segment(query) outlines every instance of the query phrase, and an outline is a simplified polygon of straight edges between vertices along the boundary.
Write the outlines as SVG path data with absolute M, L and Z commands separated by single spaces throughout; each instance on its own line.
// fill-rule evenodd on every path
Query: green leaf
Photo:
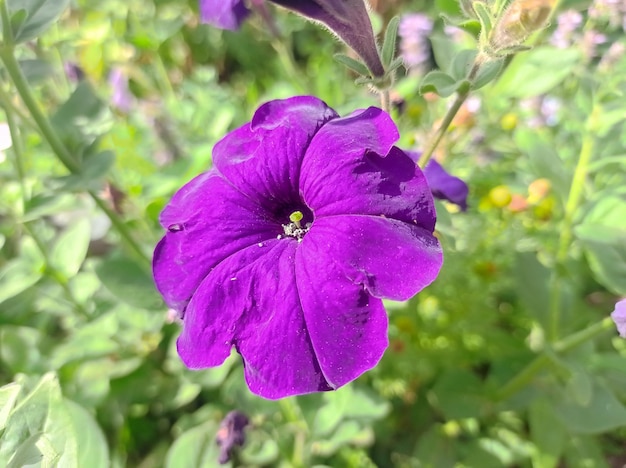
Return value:
M 626 409 L 608 388 L 596 382 L 593 384 L 592 397 L 588 404 L 581 404 L 575 400 L 566 392 L 555 397 L 552 403 L 557 416 L 564 426 L 572 433 L 589 434 L 599 434 L 626 425 Z
M 72 446 L 75 450 L 63 452 L 58 466 L 70 466 L 96 468 L 105 468 L 110 466 L 108 445 L 101 429 L 92 415 L 84 408 L 78 404 L 68 399 L 64 399 L 64 409 L 69 417 L 71 424 L 71 428 L 66 428 L 66 434 L 63 435 L 72 442 Z
M 32 85 L 48 80 L 54 75 L 54 69 L 50 63 L 40 59 L 26 59 L 20 61 L 19 65 L 28 82 Z
M 199 468 L 210 468 L 229 467 L 233 465 L 230 462 L 221 466 L 218 462 L 219 449 L 215 441 L 218 428 L 218 423 L 211 421 L 191 429 L 178 436 L 174 443 L 168 452 L 165 461 L 165 468 L 186 468 L 190 467 Z
M 550 293 L 549 289 L 550 281 L 550 271 L 539 262 L 534 252 L 522 252 L 517 254 L 516 259 L 515 275 L 518 295 L 522 303 L 532 317 L 533 316 L 546 330 L 548 326 L 548 315 L 547 310 L 550 300 Z
M 400 19 L 398 16 L 394 16 L 389 22 L 386 29 L 382 49 L 382 62 L 386 70 L 388 70 L 395 56 L 396 52 L 396 44 L 398 32 L 398 28 Z
M 432 91 L 442 97 L 448 97 L 456 91 L 458 87 L 457 81 L 451 76 L 441 71 L 436 70 L 430 72 L 425 76 L 420 84 L 420 93 L 424 94 Z
M 481 65 L 477 73 L 472 82 L 472 89 L 476 90 L 481 88 L 487 84 L 492 81 L 498 76 L 502 69 L 504 64 L 504 59 L 497 60 L 492 60 Z
M 453 59 L 450 70 L 450 75 L 456 80 L 463 80 L 467 78 L 477 53 L 475 50 L 466 49 L 459 52 Z
M 59 236 L 50 253 L 50 260 L 53 267 L 63 274 L 67 279 L 77 274 L 86 257 L 90 241 L 91 228 L 89 219 L 84 218 L 78 220 L 71 225 Z
M 0 303 L 17 295 L 23 292 L 38 282 L 42 275 L 41 266 L 35 264 L 27 258 L 21 257 L 13 259 L 2 266 L 0 270 Z
M 69 0 L 8 0 L 9 11 L 16 12 L 23 10 L 26 12 L 26 17 L 16 24 L 13 31 L 14 39 L 17 43 L 24 42 L 35 38 L 49 28 L 67 7 L 69 4 Z
M 86 148 L 93 144 L 96 138 L 108 131 L 111 125 L 111 115 L 107 108 L 87 81 L 81 81 L 69 98 L 56 112 L 51 118 L 51 122 L 59 136 L 75 155 L 82 155 Z
M 151 277 L 140 267 L 134 262 L 125 258 L 116 258 L 112 259 L 104 260 L 97 265 L 95 269 L 97 275 L 105 287 L 113 296 L 126 303 L 136 307 L 148 309 L 157 309 L 163 307 L 162 302 L 156 290 Z
M 496 84 L 493 89 L 493 95 L 508 97 L 525 98 L 539 95 L 549 91 L 562 82 L 565 78 L 570 77 L 581 58 L 581 52 L 575 48 L 564 49 L 548 46 L 542 46 L 534 49 L 526 53 L 515 56 Z
M 102 180 L 113 166 L 115 162 L 115 153 L 109 150 L 105 150 L 94 154 L 89 152 L 83 159 L 80 173 L 61 177 L 56 180 L 62 181 L 62 186 L 58 190 L 67 192 L 97 189 Z
M 550 402 L 543 398 L 538 398 L 532 402 L 529 408 L 529 422 L 531 438 L 536 448 L 536 452 L 532 455 L 533 466 L 545 468 L 553 468 L 557 466 L 561 457 L 568 434 L 565 428 L 558 419 Z
M 479 1 L 474 1 L 472 5 L 481 26 L 481 34 L 484 38 L 488 37 L 493 27 L 494 21 L 491 11 L 489 7 L 485 2 Z
M 60 387 L 54 374 L 49 373 L 44 375 L 32 391 L 16 405 L 10 416 L 6 427 L 0 439 L 0 463 L 5 465 L 12 458 L 37 455 L 31 446 L 41 437 L 44 432 L 49 412 L 51 406 L 60 403 L 61 399 Z M 16 466 L 25 466 L 20 462 L 16 462 Z
M 13 382 L 0 388 L 0 432 L 4 429 L 11 413 L 17 400 L 17 398 L 22 388 L 20 384 Z
M 613 292 L 619 295 L 626 295 L 626 201 L 623 197 L 609 196 L 601 199 L 589 212 L 581 224 L 575 227 L 574 232 L 576 236 L 582 244 L 590 266 L 596 280 Z
M 332 57 L 337 61 L 350 69 L 356 73 L 361 76 L 366 77 L 370 76 L 370 73 L 367 67 L 361 62 L 353 58 L 343 54 L 336 54 Z
M 515 142 L 519 148 L 527 157 L 533 173 L 537 177 L 544 177 L 549 179 L 556 193 L 564 200 L 569 191 L 571 177 L 563 162 L 562 157 L 556 150 L 549 137 L 544 133 L 536 130 L 520 129 L 515 132 Z M 564 147 L 561 151 L 567 151 Z

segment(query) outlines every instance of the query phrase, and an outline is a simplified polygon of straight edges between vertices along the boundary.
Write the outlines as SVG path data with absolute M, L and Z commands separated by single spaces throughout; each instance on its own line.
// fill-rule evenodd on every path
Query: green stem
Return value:
M 35 99 L 18 63 L 13 54 L 13 48 L 4 46 L 0 48 L 0 58 L 4 64 L 8 73 L 25 105 L 42 133 L 63 165 L 72 173 L 78 173 L 80 168 L 78 164 L 74 159 L 57 135 L 48 119 L 46 118 Z
M 48 144 L 61 162 L 71 173 L 76 174 L 80 172 L 80 167 L 55 132 L 50 122 L 41 110 L 15 58 L 11 47 L 1 46 L 0 51 L 0 57 L 21 98 Z M 130 231 L 124 222 L 98 195 L 94 190 L 88 192 L 99 207 L 109 218 L 123 240 L 146 267 L 150 265 L 150 260 L 141 247 L 133 238 Z
M 386 89 L 380 92 L 381 102 L 381 106 L 382 110 L 388 113 L 390 112 L 390 94 L 388 89 Z
M 573 229 L 575 214 L 583 198 L 585 181 L 588 173 L 590 162 L 593 156 L 595 139 L 592 132 L 587 130 L 584 135 L 577 163 L 566 203 L 563 223 L 560 232 L 555 264 L 551 284 L 550 313 L 550 322 L 549 337 L 552 342 L 556 341 L 559 335 L 562 301 L 562 273 L 563 266 L 566 261 L 573 238 Z M 589 117 L 588 124 L 591 125 L 596 113 L 594 109 Z
M 301 82 L 300 76 L 304 74 L 299 73 L 290 49 L 286 45 L 283 40 L 279 38 L 275 38 L 270 43 L 277 53 L 282 66 L 290 79 L 291 82 L 300 93 L 305 93 L 306 91 Z
M 432 156 L 448 129 L 457 113 L 469 95 L 469 88 L 467 91 L 457 94 L 456 98 L 452 105 L 448 110 L 442 122 L 432 138 L 430 140 L 420 158 L 418 163 L 421 168 L 424 168 Z
M 4 43 L 3 45 L 9 47 L 13 47 L 14 43 L 13 31 L 10 22 L 10 17 L 8 7 L 6 0 L 0 0 L 0 18 L 2 26 L 3 34 L 2 38 Z
M 14 164 L 22 194 L 22 200 L 24 205 L 29 196 L 26 186 L 25 181 L 26 174 L 23 163 L 23 151 L 21 139 L 12 109 L 5 106 L 4 103 L 0 102 L 0 107 L 2 107 L 5 113 L 11 139 L 12 153 L 14 157 Z M 22 210 L 26 207 L 23 205 Z
M 509 398 L 528 385 L 541 370 L 552 361 L 548 353 L 543 353 L 533 360 L 515 376 L 500 389 L 494 396 L 495 401 L 502 401 Z M 578 332 L 572 334 L 556 342 L 552 347 L 553 352 L 558 353 L 564 353 L 598 336 L 614 327 L 612 319 L 608 317 Z

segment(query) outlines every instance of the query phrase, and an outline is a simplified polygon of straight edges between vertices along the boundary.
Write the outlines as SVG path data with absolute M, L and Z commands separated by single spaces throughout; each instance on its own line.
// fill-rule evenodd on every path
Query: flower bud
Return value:
M 364 0 L 271 0 L 272 2 L 325 25 L 360 56 L 374 76 L 379 77 L 386 73 L 380 60 L 371 24 Z
M 491 49 L 497 54 L 503 52 L 506 56 L 507 50 L 521 46 L 531 34 L 542 29 L 545 25 L 554 4 L 556 0 L 514 0 L 504 11 L 497 22 L 491 34 L 489 41 Z

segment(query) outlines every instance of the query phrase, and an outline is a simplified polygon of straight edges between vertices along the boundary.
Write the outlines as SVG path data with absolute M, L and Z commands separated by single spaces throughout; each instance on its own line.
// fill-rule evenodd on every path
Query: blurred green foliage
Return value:
M 353 84 L 354 76 L 331 58 L 345 49 L 326 32 L 284 11 L 271 10 L 283 37 L 273 38 L 260 18 L 253 15 L 240 32 L 224 32 L 199 24 L 196 1 L 174 1 L 0 0 L 11 27 L 0 48 L 0 242 L 0 383 L 0 466 L 119 467 L 216 467 L 218 451 L 214 441 L 222 416 L 236 408 L 251 417 L 247 443 L 232 466 L 454 467 L 605 467 L 626 464 L 626 348 L 605 320 L 618 297 L 626 295 L 626 64 L 623 30 L 608 17 L 589 17 L 584 11 L 590 1 L 564 1 L 559 8 L 583 11 L 580 38 L 563 47 L 549 44 L 559 21 L 533 39 L 537 46 L 508 60 L 496 81 L 481 88 L 461 107 L 435 156 L 471 186 L 468 213 L 438 202 L 438 232 L 446 254 L 442 274 L 432 286 L 407 303 L 388 303 L 391 346 L 378 367 L 336 392 L 268 402 L 249 393 L 236 354 L 219 368 L 194 373 L 183 366 L 174 349 L 179 327 L 154 290 L 149 269 L 151 250 L 162 234 L 157 216 L 175 190 L 211 165 L 211 146 L 228 131 L 245 122 L 260 102 L 302 93 L 315 94 L 343 113 L 377 103 L 377 96 Z M 452 72 L 476 46 L 473 35 L 451 32 L 439 14 L 451 19 L 461 14 L 455 0 L 376 2 L 375 24 L 384 24 L 392 15 L 420 11 L 435 21 L 430 67 Z M 448 101 L 432 94 L 419 95 L 420 76 L 404 70 L 392 91 L 393 115 L 402 132 L 401 146 L 418 150 L 446 111 Z M 11 71 L 10 57 L 16 58 L 27 85 L 68 159 L 63 167 L 49 136 L 27 103 Z M 116 103 L 110 77 L 115 71 L 129 82 L 125 105 Z M 85 74 L 79 82 L 66 72 L 73 63 Z M 589 32 L 603 35 L 591 46 Z

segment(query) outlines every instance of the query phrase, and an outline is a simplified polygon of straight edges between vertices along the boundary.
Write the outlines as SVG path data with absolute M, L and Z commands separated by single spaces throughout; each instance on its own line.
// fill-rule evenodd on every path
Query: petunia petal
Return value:
M 378 216 L 382 215 L 420 226 L 429 231 L 434 230 L 435 212 L 431 193 L 422 172 L 405 153 L 393 146 L 398 137 L 397 129 L 388 115 L 378 108 L 370 108 L 352 116 L 328 122 L 313 138 L 302 164 L 301 191 L 305 202 L 313 211 L 316 217 L 346 214 L 365 214 Z
M 362 284 L 357 284 L 348 278 L 342 268 L 338 266 L 328 252 L 328 245 L 334 241 L 324 236 L 313 236 L 313 229 L 305 236 L 296 252 L 296 280 L 309 335 L 320 366 L 326 380 L 331 387 L 337 388 L 355 379 L 378 363 L 388 345 L 387 331 L 388 320 L 381 300 L 370 296 Z
M 461 179 L 450 174 L 435 160 L 431 159 L 427 164 L 423 172 L 427 180 L 433 194 L 437 198 L 446 200 L 459 206 L 463 212 L 467 210 L 467 199 L 469 191 L 468 185 Z
M 200 368 L 219 365 L 229 356 L 231 347 L 235 346 L 243 358 L 247 383 L 253 392 L 263 397 L 273 399 L 287 396 L 331 389 L 324 379 L 310 341 L 299 300 L 294 271 L 294 259 L 298 243 L 294 240 L 285 239 L 279 240 L 274 239 L 261 246 L 253 246 L 243 250 L 223 261 L 213 270 L 198 289 L 188 307 L 183 323 L 183 330 L 178 340 L 178 353 L 189 368 Z
M 329 120 L 334 118 L 338 115 L 319 99 L 309 96 L 300 96 L 282 100 L 271 101 L 261 106 L 256 112 L 251 122 L 228 135 L 215 145 L 213 152 L 213 162 L 218 171 L 243 193 L 262 204 L 269 211 L 275 210 L 276 205 L 287 204 L 297 201 L 301 162 L 310 140 L 322 125 Z
M 201 21 L 222 29 L 233 30 L 239 29 L 242 23 L 249 14 L 249 10 L 247 9 L 243 0 L 199 0 Z
M 230 255 L 248 246 L 273 238 L 282 233 L 280 226 L 267 220 L 264 211 L 256 204 L 235 189 L 216 173 L 212 171 L 196 177 L 177 192 L 161 214 L 160 223 L 168 231 L 156 248 L 153 257 L 153 273 L 157 287 L 168 306 L 182 313 L 199 284 L 216 264 Z
M 326 240 L 324 247 L 326 258 L 335 264 L 334 268 L 341 271 L 352 283 L 361 285 L 374 297 L 398 300 L 407 300 L 429 285 L 437 276 L 443 261 L 442 251 L 438 241 L 431 233 L 420 227 L 395 220 L 378 217 L 357 215 L 347 215 L 317 218 L 305 240 L 312 238 L 319 244 Z

